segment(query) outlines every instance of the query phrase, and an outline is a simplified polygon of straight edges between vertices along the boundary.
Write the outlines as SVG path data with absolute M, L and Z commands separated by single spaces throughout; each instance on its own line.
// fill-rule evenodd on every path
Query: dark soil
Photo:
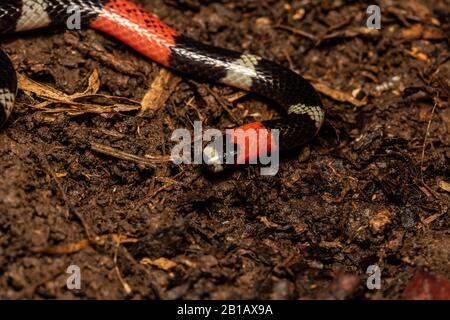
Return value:
M 72 115 L 65 112 L 32 109 L 45 100 L 20 90 L 15 111 L 0 135 L 0 298 L 177 299 L 238 299 L 399 298 L 418 267 L 450 279 L 450 192 L 450 112 L 449 103 L 450 47 L 450 3 L 446 1 L 382 1 L 382 30 L 373 32 L 365 27 L 367 4 L 351 1 L 249 1 L 147 0 L 139 2 L 178 30 L 207 43 L 264 56 L 305 74 L 316 85 L 334 89 L 331 93 L 321 92 L 328 119 L 317 137 L 309 146 L 282 156 L 280 170 L 275 177 L 260 176 L 258 166 L 240 167 L 216 178 L 202 172 L 198 166 L 161 162 L 154 165 L 123 159 L 94 150 L 93 144 L 108 146 L 141 159 L 170 155 L 172 130 L 191 127 L 194 120 L 203 119 L 205 127 L 223 128 L 277 115 L 269 102 L 252 94 L 228 104 L 227 97 L 239 91 L 229 87 L 195 81 L 184 77 L 162 107 L 141 117 L 135 112 Z M 2 45 L 12 58 L 18 73 L 68 94 L 84 91 L 90 72 L 99 69 L 102 93 L 140 101 L 162 68 L 113 39 L 92 30 L 72 31 L 48 29 L 3 37 Z M 81 268 L 81 290 L 70 290 L 66 288 L 67 267 L 74 264 Z M 381 268 L 381 290 L 366 289 L 367 267 L 376 264 Z M 349 102 L 338 102 L 335 92 L 343 93 Z

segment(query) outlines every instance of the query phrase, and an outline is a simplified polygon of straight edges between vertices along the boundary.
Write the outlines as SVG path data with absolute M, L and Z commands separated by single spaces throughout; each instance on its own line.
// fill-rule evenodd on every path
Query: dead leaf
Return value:
M 367 99 L 362 100 L 358 100 L 353 97 L 351 93 L 348 93 L 334 89 L 323 83 L 316 82 L 318 81 L 316 80 L 305 76 L 305 80 L 306 79 L 311 81 L 314 88 L 321 93 L 328 96 L 337 101 L 343 102 L 347 102 L 357 107 L 361 107 L 367 104 Z

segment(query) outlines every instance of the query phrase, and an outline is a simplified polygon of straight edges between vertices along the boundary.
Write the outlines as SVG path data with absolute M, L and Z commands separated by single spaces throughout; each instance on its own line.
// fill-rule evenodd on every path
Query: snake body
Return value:
M 128 0 L 1 0 L 0 5 L 0 33 L 12 33 L 53 26 L 66 25 L 76 11 L 80 19 L 81 25 L 103 32 L 121 41 L 157 63 L 190 76 L 213 82 L 217 82 L 256 93 L 277 103 L 286 111 L 286 116 L 279 119 L 255 122 L 236 128 L 241 129 L 226 134 L 223 140 L 236 144 L 237 149 L 249 143 L 248 139 L 255 139 L 259 137 L 269 137 L 274 130 L 278 128 L 279 136 L 276 143 L 267 143 L 271 151 L 281 151 L 294 148 L 309 142 L 317 133 L 325 119 L 320 97 L 311 85 L 299 75 L 289 69 L 255 55 L 245 54 L 201 43 L 182 34 L 160 21 L 158 17 Z M 4 124 L 12 112 L 17 90 L 17 79 L 12 63 L 6 54 L 0 48 L 0 125 Z M 217 172 L 222 168 L 219 162 L 215 163 L 216 150 L 204 148 Z M 256 138 L 239 139 L 237 132 L 245 132 L 252 128 L 257 134 Z M 241 160 L 247 162 L 260 156 L 258 150 L 244 153 Z M 223 154 L 223 158 L 230 155 Z

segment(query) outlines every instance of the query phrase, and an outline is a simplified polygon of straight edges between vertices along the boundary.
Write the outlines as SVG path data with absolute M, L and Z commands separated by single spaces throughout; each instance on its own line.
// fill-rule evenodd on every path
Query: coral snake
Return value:
M 236 150 L 248 148 L 249 139 L 267 139 L 267 146 L 271 152 L 295 148 L 310 141 L 317 133 L 324 121 L 324 113 L 319 95 L 310 84 L 299 75 L 289 69 L 255 55 L 245 54 L 201 43 L 178 32 L 160 21 L 158 17 L 128 0 L 1 0 L 0 5 L 0 33 L 11 33 L 52 26 L 65 25 L 74 13 L 67 8 L 78 8 L 81 25 L 101 31 L 121 41 L 157 63 L 187 75 L 208 81 L 221 83 L 255 93 L 274 101 L 285 110 L 286 116 L 279 119 L 251 123 L 235 128 L 243 130 L 236 130 L 226 134 L 223 140 L 235 144 Z M 0 125 L 4 124 L 12 112 L 17 91 L 17 78 L 11 62 L 7 55 L 0 49 Z M 204 152 L 215 172 L 223 169 L 222 162 L 227 161 L 226 157 L 237 157 L 237 153 L 220 153 L 213 147 L 205 147 Z M 249 161 L 259 157 L 259 147 L 241 154 L 242 160 Z M 239 133 L 245 132 L 252 128 L 257 137 L 249 135 L 246 139 L 239 139 Z M 277 140 L 270 139 L 273 129 L 278 129 L 279 136 Z

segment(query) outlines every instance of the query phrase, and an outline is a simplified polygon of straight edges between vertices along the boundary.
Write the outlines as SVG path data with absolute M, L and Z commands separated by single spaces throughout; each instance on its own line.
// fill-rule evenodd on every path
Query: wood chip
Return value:
M 177 266 L 177 263 L 163 257 L 153 260 L 149 258 L 143 258 L 140 262 L 141 264 L 146 265 L 151 265 L 159 268 L 166 271 L 172 269 Z
M 442 40 L 448 38 L 445 34 L 438 30 L 433 28 L 427 28 L 425 27 L 421 24 L 415 24 L 408 28 L 402 30 L 402 34 L 403 38 L 409 39 L 412 40 L 418 39 L 433 40 Z
M 59 245 L 48 247 L 36 247 L 31 249 L 31 251 L 38 253 L 57 254 L 68 254 L 77 252 L 89 246 L 90 246 L 91 242 L 87 239 L 84 239 L 80 241 L 75 243 L 71 243 Z
M 151 84 L 150 88 L 147 92 L 143 98 L 141 102 L 142 108 L 139 113 L 140 117 L 150 110 L 157 110 L 163 106 L 174 91 L 181 80 L 181 78 L 170 71 L 164 68 L 162 68 L 156 78 Z
M 343 102 L 347 102 L 357 107 L 361 107 L 366 105 L 367 103 L 367 99 L 362 100 L 358 100 L 353 97 L 351 93 L 340 91 L 330 87 L 326 84 L 317 82 L 317 80 L 310 77 L 305 76 L 305 79 L 309 80 L 312 84 L 315 89 L 321 93 L 328 96 L 333 99 L 337 101 Z

